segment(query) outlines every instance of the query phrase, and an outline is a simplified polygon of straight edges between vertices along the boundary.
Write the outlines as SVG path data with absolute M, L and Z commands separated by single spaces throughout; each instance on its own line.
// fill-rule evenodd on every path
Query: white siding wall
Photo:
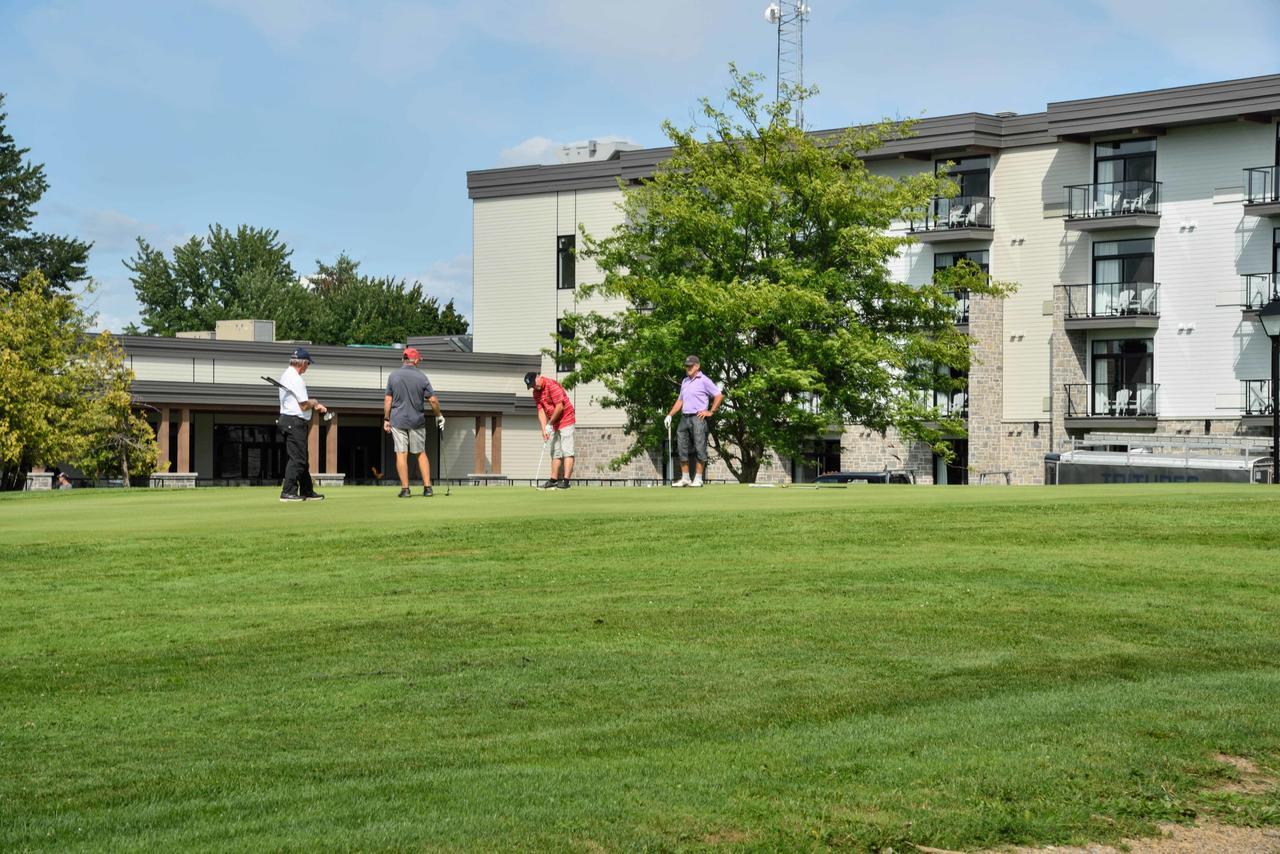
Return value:
M 535 353 L 551 345 L 556 318 L 556 274 L 557 194 L 549 194 L 503 199 L 486 199 L 473 201 L 473 348 L 478 352 Z M 555 371 L 551 359 L 543 359 L 543 372 Z
M 1272 220 L 1244 216 L 1242 207 L 1243 168 L 1273 162 L 1275 127 L 1245 122 L 1172 129 L 1157 141 L 1157 180 L 1162 182 L 1162 221 L 1154 241 L 1156 281 L 1160 282 L 1160 326 L 1155 335 L 1155 381 L 1160 384 L 1159 399 L 1161 417 L 1194 419 L 1240 415 L 1242 379 L 1268 378 L 1269 343 L 1256 324 L 1242 323 L 1239 302 L 1241 274 L 1271 270 Z
M 991 244 L 991 273 L 996 279 L 1018 283 L 1018 290 L 1004 301 L 1004 364 L 1003 407 L 1005 420 L 1028 421 L 1046 417 L 1045 399 L 1050 395 L 1049 362 L 1049 340 L 1053 325 L 1052 311 L 1045 313 L 1045 301 L 1052 301 L 1054 284 L 1088 281 L 1089 267 L 1087 240 L 1066 234 L 1061 217 L 1065 185 L 1089 181 L 1090 157 L 1088 145 L 1065 143 L 1058 145 L 1005 150 L 995 160 L 992 176 L 993 222 L 996 237 Z

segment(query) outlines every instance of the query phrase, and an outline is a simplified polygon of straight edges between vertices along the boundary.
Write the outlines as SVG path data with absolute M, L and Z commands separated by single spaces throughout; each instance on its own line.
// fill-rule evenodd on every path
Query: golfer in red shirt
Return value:
M 551 478 L 539 488 L 546 489 L 568 489 L 574 464 L 574 426 L 576 422 L 574 407 L 563 387 L 555 380 L 530 372 L 523 377 L 526 387 L 532 391 L 544 439 L 550 442 L 551 456 Z

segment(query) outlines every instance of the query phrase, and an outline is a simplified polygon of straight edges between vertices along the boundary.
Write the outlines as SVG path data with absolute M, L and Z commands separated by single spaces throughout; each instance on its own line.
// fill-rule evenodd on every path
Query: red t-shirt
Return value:
M 558 423 L 552 425 L 556 430 L 575 424 L 575 412 L 572 402 L 563 387 L 554 379 L 542 377 L 543 386 L 540 390 L 535 384 L 533 391 L 533 398 L 536 406 L 543 410 L 549 419 L 558 404 L 563 404 L 563 409 Z

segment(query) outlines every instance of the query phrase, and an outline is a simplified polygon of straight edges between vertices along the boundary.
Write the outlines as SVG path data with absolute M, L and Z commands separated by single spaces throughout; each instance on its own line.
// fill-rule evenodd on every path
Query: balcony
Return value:
M 1278 296 L 1277 287 L 1280 282 L 1280 275 L 1273 273 L 1260 273 L 1242 275 L 1241 307 L 1245 319 L 1251 319 L 1263 307 L 1274 298 Z
M 958 196 L 950 198 L 936 196 L 921 220 L 911 222 L 910 233 L 922 243 L 932 243 L 965 240 L 976 240 L 991 241 L 993 233 L 992 220 L 993 198 L 985 196 Z
M 1245 186 L 1244 211 L 1246 215 L 1262 217 L 1280 215 L 1280 166 L 1269 166 L 1245 168 Z
M 1068 230 L 1083 231 L 1129 228 L 1157 228 L 1160 222 L 1161 183 L 1153 181 L 1120 181 L 1066 186 L 1067 208 L 1065 225 Z
M 1123 328 L 1156 328 L 1159 324 L 1159 283 L 1100 283 L 1091 284 L 1065 285 L 1067 300 L 1064 327 L 1068 330 Z
M 1151 429 L 1156 426 L 1159 385 L 1154 383 L 1108 384 L 1065 384 L 1066 397 L 1065 426 L 1069 429 L 1114 428 Z
M 938 409 L 942 416 L 968 419 L 968 396 L 966 390 L 949 391 L 943 390 L 934 390 L 931 395 L 931 405 Z
M 1271 383 L 1269 379 L 1243 380 L 1244 403 L 1242 420 L 1246 426 L 1271 426 L 1273 422 Z

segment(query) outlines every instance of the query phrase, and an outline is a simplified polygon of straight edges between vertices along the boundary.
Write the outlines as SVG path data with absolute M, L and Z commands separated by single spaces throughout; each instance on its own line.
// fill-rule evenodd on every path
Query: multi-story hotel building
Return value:
M 871 170 L 897 176 L 949 163 L 960 192 L 900 227 L 918 239 L 897 261 L 897 276 L 917 284 L 962 258 L 978 261 L 997 279 L 1018 283 L 1018 291 L 1004 300 L 959 297 L 959 317 L 973 339 L 968 391 L 938 403 L 967 412 L 968 435 L 955 441 L 956 461 L 948 466 L 925 449 L 851 425 L 817 438 L 806 460 L 775 461 L 767 477 L 807 477 L 818 469 L 912 468 L 922 482 L 958 483 L 984 472 L 1009 472 L 1013 483 L 1042 482 L 1044 455 L 1070 437 L 1097 430 L 1188 434 L 1270 434 L 1270 344 L 1253 314 L 1275 295 L 1280 256 L 1280 75 L 1049 104 L 1031 115 L 970 113 L 921 120 L 916 135 L 867 154 Z M 669 149 L 621 150 L 565 164 L 474 171 L 467 175 L 473 213 L 475 350 L 531 354 L 549 346 L 564 314 L 578 305 L 577 287 L 600 277 L 590 261 L 572 254 L 581 231 L 602 236 L 619 223 L 620 186 L 651 175 Z M 592 477 L 624 446 L 621 414 L 598 406 L 599 388 L 577 387 L 579 473 Z M 634 476 L 658 476 L 663 462 L 659 453 L 628 468 Z M 553 376 L 569 367 L 543 355 L 542 371 Z

